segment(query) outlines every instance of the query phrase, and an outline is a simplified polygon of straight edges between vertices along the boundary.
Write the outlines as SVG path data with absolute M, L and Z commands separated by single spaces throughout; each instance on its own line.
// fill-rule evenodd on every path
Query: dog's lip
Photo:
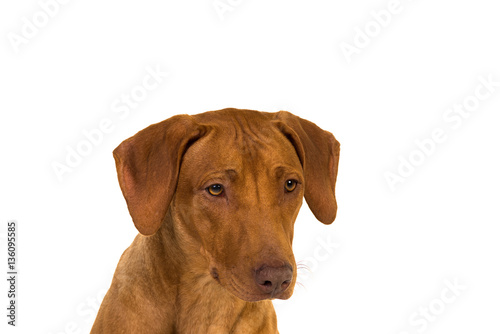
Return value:
M 277 295 L 272 295 L 272 293 L 253 292 L 249 291 L 242 286 L 238 283 L 233 275 L 229 275 L 227 280 L 223 284 L 218 276 L 216 280 L 233 295 L 242 300 L 249 302 L 254 302 L 266 300 L 279 299 L 289 299 L 292 294 L 288 295 L 290 287 L 289 287 L 284 291 Z
M 272 298 L 270 294 L 260 293 L 255 293 L 247 290 L 242 286 L 238 284 L 234 276 L 234 274 L 230 273 L 221 277 L 217 268 L 213 266 L 210 270 L 210 276 L 231 294 L 236 297 L 242 300 L 250 302 L 254 302 Z
M 232 294 L 241 299 L 246 301 L 253 302 L 268 299 L 270 299 L 271 295 L 270 294 L 260 293 L 256 293 L 250 292 L 245 289 L 238 284 L 232 275 L 231 275 L 229 280 L 228 285 L 231 289 L 228 289 Z
M 285 300 L 290 298 L 293 293 L 295 282 L 295 274 L 288 288 L 276 295 L 269 293 L 260 292 L 258 288 L 251 292 L 252 289 L 247 289 L 245 284 L 240 284 L 238 277 L 232 270 L 225 270 L 223 266 L 219 266 L 213 262 L 211 263 L 209 271 L 210 276 L 222 287 L 234 296 L 242 300 L 250 302 L 255 302 L 265 300 L 281 299 Z

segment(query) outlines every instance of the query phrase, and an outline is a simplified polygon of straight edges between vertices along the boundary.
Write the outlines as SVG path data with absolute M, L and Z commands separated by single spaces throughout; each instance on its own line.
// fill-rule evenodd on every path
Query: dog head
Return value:
M 287 299 L 292 295 L 296 277 L 296 266 L 292 251 L 293 227 L 304 197 L 317 219 L 326 224 L 333 222 L 337 209 L 335 187 L 340 146 L 333 136 L 310 122 L 286 112 L 266 113 L 248 110 L 225 109 L 191 116 L 179 115 L 148 127 L 122 143 L 114 152 L 120 185 L 135 225 L 141 234 L 152 235 L 159 229 L 169 209 L 174 221 L 199 245 L 200 254 L 206 258 L 206 274 L 210 275 L 231 293 L 243 300 L 252 301 L 274 298 Z

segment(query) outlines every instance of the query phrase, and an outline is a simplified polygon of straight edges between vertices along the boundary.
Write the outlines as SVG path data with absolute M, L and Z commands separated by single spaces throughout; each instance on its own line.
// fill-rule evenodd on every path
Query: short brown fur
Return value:
M 148 127 L 122 143 L 114 152 L 119 182 L 134 223 L 140 233 L 120 259 L 110 288 L 102 303 L 91 333 L 149 333 L 277 333 L 277 322 L 271 298 L 287 299 L 292 295 L 296 277 L 296 266 L 292 250 L 293 226 L 304 197 L 315 216 L 323 223 L 330 224 L 336 217 L 335 186 L 339 154 L 339 144 L 332 134 L 303 119 L 286 112 L 267 113 L 248 110 L 224 109 L 191 116 L 179 115 Z M 223 186 L 222 194 L 214 196 L 207 189 L 215 183 Z M 259 279 L 270 276 L 266 284 L 276 281 L 283 285 L 266 286 Z M 291 179 L 296 185 L 287 189 L 284 184 Z

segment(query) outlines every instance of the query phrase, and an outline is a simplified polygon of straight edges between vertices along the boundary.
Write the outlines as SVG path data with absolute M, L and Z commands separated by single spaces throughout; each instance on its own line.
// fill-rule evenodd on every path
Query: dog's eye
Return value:
M 286 191 L 291 192 L 296 188 L 297 182 L 296 180 L 287 180 L 285 183 L 285 187 Z
M 220 184 L 213 184 L 206 188 L 210 195 L 215 196 L 219 196 L 223 191 L 223 186 Z

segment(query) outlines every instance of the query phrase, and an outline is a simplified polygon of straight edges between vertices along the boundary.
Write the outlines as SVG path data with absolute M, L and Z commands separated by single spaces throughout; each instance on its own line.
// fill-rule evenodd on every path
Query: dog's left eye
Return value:
M 220 184 L 213 184 L 206 188 L 210 195 L 215 196 L 219 196 L 223 191 L 223 186 Z
M 285 183 L 285 187 L 286 191 L 291 192 L 296 188 L 297 182 L 298 181 L 292 180 L 287 180 Z

